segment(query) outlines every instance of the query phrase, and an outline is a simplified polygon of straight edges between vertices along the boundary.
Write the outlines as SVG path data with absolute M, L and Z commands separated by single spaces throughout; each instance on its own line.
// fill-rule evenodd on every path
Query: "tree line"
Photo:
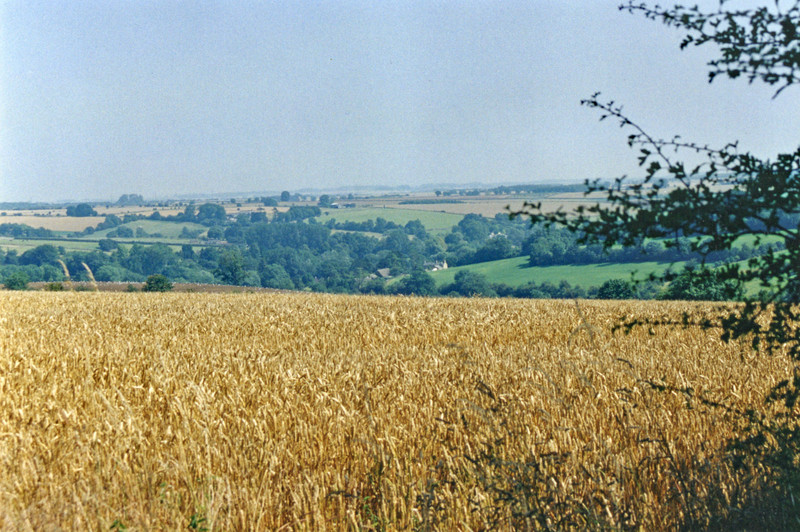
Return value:
M 489 218 L 474 214 L 465 215 L 444 237 L 432 235 L 418 219 L 399 224 L 380 218 L 363 222 L 316 221 L 321 209 L 315 206 L 295 206 L 270 218 L 262 211 L 229 216 L 220 204 L 188 205 L 183 212 L 170 216 L 128 214 L 124 216 L 109 215 L 96 227 L 81 232 L 83 236 L 111 228 L 93 252 L 67 252 L 57 245 L 45 244 L 19 254 L 13 250 L 0 253 L 0 279 L 19 272 L 30 281 L 54 282 L 64 279 L 60 261 L 66 264 L 71 278 L 81 280 L 87 275 L 83 263 L 89 266 L 98 282 L 141 282 L 151 275 L 163 275 L 174 283 L 216 283 L 282 289 L 350 293 L 541 298 L 598 297 L 609 298 L 654 298 L 723 299 L 737 296 L 713 283 L 704 287 L 690 286 L 679 292 L 654 285 L 635 286 L 623 279 L 608 285 L 585 289 L 563 281 L 559 283 L 530 283 L 516 287 L 490 282 L 480 273 L 460 271 L 453 282 L 438 287 L 428 271 L 435 265 L 460 266 L 527 255 L 529 265 L 584 264 L 649 260 L 680 261 L 699 258 L 687 247 L 667 247 L 652 241 L 641 247 L 605 250 L 599 245 L 581 245 L 577 235 L 567 230 L 536 225 L 502 214 Z M 176 250 L 163 243 L 122 245 L 117 239 L 154 236 L 127 225 L 141 219 L 196 223 L 207 227 L 203 242 L 198 231 L 184 227 L 182 237 L 193 240 Z M 0 235 L 57 239 L 59 234 L 18 224 L 0 224 Z M 763 250 L 745 246 L 718 254 L 719 261 L 743 260 Z

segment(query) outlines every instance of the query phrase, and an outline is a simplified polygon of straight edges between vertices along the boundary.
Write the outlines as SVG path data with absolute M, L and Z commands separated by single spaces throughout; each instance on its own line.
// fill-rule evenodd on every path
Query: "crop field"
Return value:
M 610 328 L 621 317 L 659 318 L 711 312 L 710 305 L 660 302 L 588 302 L 406 298 L 267 293 L 232 294 L 45 292 L 0 292 L 0 529 L 189 530 L 597 529 L 726 528 L 726 518 L 773 510 L 759 495 L 766 470 L 732 466 L 721 449 L 743 429 L 732 411 L 704 404 L 700 398 L 723 402 L 731 408 L 764 410 L 764 391 L 791 372 L 791 364 L 782 356 L 756 358 L 738 344 L 723 344 L 704 331 L 653 326 L 613 335 Z M 655 389 L 662 385 L 691 390 L 691 394 Z
M 6 237 L 0 237 L 0 249 L 7 250 L 15 250 L 20 254 L 30 249 L 43 245 L 51 245 L 57 247 L 62 247 L 67 251 L 92 251 L 97 249 L 97 243 L 88 241 L 65 240 L 55 239 L 50 240 L 36 239 L 17 239 Z
M 391 203 L 387 203 L 387 207 L 402 209 L 416 209 L 450 213 L 464 215 L 472 213 L 478 214 L 491 219 L 498 214 L 506 215 L 510 212 L 522 210 L 524 202 L 541 203 L 543 211 L 548 212 L 555 211 L 561 208 L 569 212 L 580 206 L 586 206 L 594 204 L 603 199 L 593 195 L 587 199 L 581 194 L 572 195 L 564 194 L 541 194 L 543 195 L 520 196 L 481 196 L 477 197 L 465 196 L 450 197 L 445 199 L 457 199 L 463 203 L 402 204 L 398 201 Z
M 106 219 L 104 216 L 84 217 L 67 217 L 63 215 L 55 216 L 14 215 L 12 216 L 0 217 L 0 223 L 24 224 L 36 228 L 43 228 L 55 231 L 67 231 L 69 232 L 82 231 L 88 227 L 95 227 Z

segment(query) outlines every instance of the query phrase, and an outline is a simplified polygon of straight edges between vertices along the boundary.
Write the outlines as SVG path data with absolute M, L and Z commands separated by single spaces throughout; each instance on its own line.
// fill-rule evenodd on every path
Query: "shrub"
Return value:
M 115 250 L 119 247 L 117 242 L 112 239 L 103 239 L 98 242 L 98 246 L 101 251 L 111 251 Z
M 159 274 L 154 274 L 147 278 L 142 290 L 146 292 L 166 292 L 172 290 L 173 286 L 171 282 L 163 275 Z
M 597 294 L 597 299 L 633 299 L 636 295 L 632 283 L 623 279 L 612 279 L 603 283 L 599 288 Z
M 7 277 L 4 283 L 5 288 L 9 290 L 27 290 L 28 286 L 29 278 L 24 272 L 16 272 Z

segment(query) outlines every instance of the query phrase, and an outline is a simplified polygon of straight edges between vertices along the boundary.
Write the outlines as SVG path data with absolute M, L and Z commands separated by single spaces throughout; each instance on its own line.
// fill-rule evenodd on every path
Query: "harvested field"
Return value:
M 763 392 L 792 370 L 784 357 L 755 358 L 740 346 L 723 344 L 702 331 L 655 328 L 611 335 L 611 328 L 619 316 L 659 317 L 708 312 L 709 306 L 678 303 L 582 302 L 511 300 L 398 298 L 309 294 L 193 294 L 0 292 L 0 528 L 13 530 L 108 529 L 318 530 L 361 529 L 614 528 L 653 530 L 724 525 L 731 514 L 747 515 L 759 495 L 750 470 L 734 470 L 719 449 L 740 430 L 733 413 L 698 402 L 701 395 L 740 409 L 763 409 Z M 647 380 L 692 390 L 691 394 L 656 390 Z
M 105 216 L 84 217 L 48 216 L 23 215 L 21 216 L 9 216 L 0 218 L 0 223 L 24 224 L 36 228 L 42 228 L 57 231 L 82 231 L 88 227 L 95 227 L 105 220 Z

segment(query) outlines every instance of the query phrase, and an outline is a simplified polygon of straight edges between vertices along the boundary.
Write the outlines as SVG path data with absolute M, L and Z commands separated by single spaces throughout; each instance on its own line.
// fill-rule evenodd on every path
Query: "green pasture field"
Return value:
M 78 251 L 83 252 L 92 251 L 97 249 L 97 242 L 87 241 L 86 242 L 61 240 L 56 239 L 52 240 L 42 240 L 36 239 L 32 240 L 5 238 L 0 238 L 0 248 L 7 250 L 15 250 L 20 254 L 35 247 L 48 244 L 57 247 L 63 247 L 65 251 L 70 252 Z
M 188 222 L 178 222 L 147 220 L 140 220 L 127 223 L 117 227 L 129 227 L 135 232 L 138 226 L 149 234 L 159 233 L 165 238 L 179 239 L 181 233 L 184 227 L 191 231 L 201 230 L 205 232 L 207 229 L 204 225 Z M 87 239 L 99 239 L 106 238 L 108 234 L 118 228 L 111 228 L 98 231 L 86 236 Z
M 22 239 L 0 238 L 0 249 L 7 250 L 16 250 L 19 255 L 28 250 L 39 246 L 48 244 L 57 247 L 63 247 L 66 252 L 89 252 L 98 250 L 98 244 L 96 240 L 86 240 L 82 241 L 70 240 L 28 240 Z M 145 246 L 158 243 L 162 243 L 168 245 L 172 251 L 178 252 L 186 242 L 175 239 L 153 239 L 152 243 L 146 239 L 142 238 L 140 239 L 131 239 Z M 122 240 L 117 240 L 120 246 L 126 249 L 130 249 L 133 243 Z M 208 245 L 201 244 L 191 244 L 193 250 L 197 252 Z
M 155 244 L 165 244 L 171 247 L 180 249 L 180 245 L 189 244 L 196 248 L 199 247 L 209 247 L 209 245 L 204 243 L 199 244 L 194 240 L 181 239 L 177 238 L 153 237 L 146 237 L 120 238 L 115 237 L 111 239 L 121 245 L 129 246 L 134 244 L 138 244 L 143 246 L 147 246 Z M 96 241 L 97 239 L 92 239 Z
M 532 282 L 539 284 L 546 282 L 557 284 L 565 280 L 572 285 L 587 288 L 598 286 L 611 279 L 630 279 L 632 272 L 636 272 L 636 278 L 644 279 L 651 273 L 662 273 L 670 267 L 670 263 L 652 262 L 630 263 L 607 263 L 583 265 L 537 266 L 528 266 L 528 257 L 518 257 L 509 259 L 479 263 L 430 272 L 438 287 L 453 282 L 456 272 L 468 270 L 485 275 L 489 282 L 517 286 Z M 672 268 L 680 269 L 684 263 L 675 263 Z
M 173 252 L 180 252 L 184 244 L 169 243 L 163 239 L 158 239 L 153 241 L 152 244 L 145 241 L 145 239 L 139 239 L 135 241 L 141 245 L 146 246 L 158 243 L 167 245 Z M 122 241 L 118 241 L 119 246 L 129 251 L 134 244 L 133 243 Z M 191 244 L 193 251 L 198 252 L 208 246 L 201 244 Z
M 738 237 L 735 242 L 735 246 L 737 247 L 745 245 L 755 246 L 757 237 L 754 235 L 746 235 Z M 760 244 L 776 244 L 784 241 L 782 238 L 775 235 L 768 235 L 766 236 L 761 236 Z
M 334 219 L 338 222 L 352 221 L 358 223 L 375 220 L 379 217 L 403 226 L 410 221 L 418 219 L 425 227 L 428 232 L 435 235 L 443 235 L 449 233 L 453 226 L 463 219 L 463 215 L 425 210 L 398 208 L 366 207 L 364 208 L 322 209 L 323 214 L 316 219 L 322 223 L 326 223 L 329 219 Z

